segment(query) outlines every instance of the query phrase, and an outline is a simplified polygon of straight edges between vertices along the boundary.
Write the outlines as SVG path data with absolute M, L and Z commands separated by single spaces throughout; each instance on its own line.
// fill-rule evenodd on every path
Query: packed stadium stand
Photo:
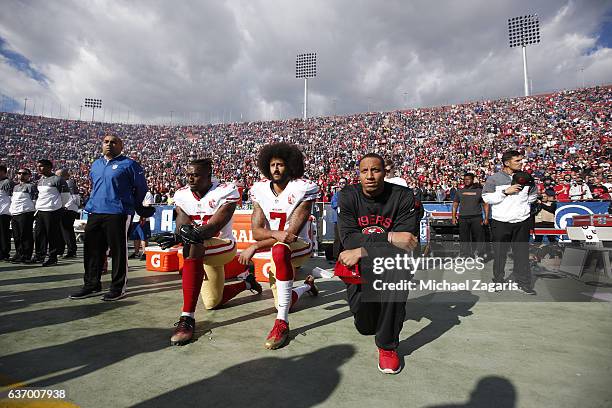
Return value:
M 448 191 L 459 182 L 462 174 L 467 171 L 475 173 L 480 181 L 496 170 L 502 152 L 513 147 L 526 152 L 526 168 L 539 180 L 550 175 L 556 184 L 563 183 L 565 174 L 585 177 L 590 185 L 610 183 L 612 156 L 612 86 L 563 91 L 539 96 L 474 102 L 440 107 L 312 118 L 305 124 L 301 119 L 190 126 L 162 126 L 78 121 L 5 113 L 0 115 L 0 161 L 9 167 L 9 177 L 20 167 L 35 169 L 36 159 L 47 158 L 54 161 L 56 168 L 65 167 L 71 170 L 82 194 L 87 195 L 89 166 L 100 154 L 101 139 L 104 134 L 118 135 L 125 140 L 124 153 L 143 163 L 151 190 L 170 196 L 183 184 L 182 174 L 189 159 L 210 156 L 216 164 L 216 177 L 223 180 L 240 181 L 247 187 L 260 178 L 254 162 L 259 147 L 273 141 L 288 141 L 300 145 L 306 157 L 306 176 L 318 182 L 322 190 L 321 200 L 327 201 L 339 177 L 344 176 L 356 181 L 356 161 L 366 152 L 374 151 L 393 160 L 400 176 L 404 177 L 410 186 L 421 188 L 424 201 L 436 199 L 436 189 Z

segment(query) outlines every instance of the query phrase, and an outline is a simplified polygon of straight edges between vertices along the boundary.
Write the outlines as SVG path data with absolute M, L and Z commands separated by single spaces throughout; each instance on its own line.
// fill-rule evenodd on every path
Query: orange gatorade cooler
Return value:
M 224 273 L 225 279 L 233 278 L 244 272 L 247 268 L 246 266 L 239 263 L 238 260 L 238 253 L 232 260 L 232 261 L 224 266 Z M 182 247 L 178 247 L 178 268 L 179 272 L 182 272 L 184 261 L 183 253 L 182 251 Z
M 233 217 L 233 221 L 232 232 L 236 240 L 238 250 L 243 250 L 247 248 L 256 241 L 252 237 L 251 224 L 251 220 L 252 210 L 236 210 Z
M 146 261 L 146 268 L 148 271 L 161 272 L 171 272 L 178 271 L 179 269 L 178 248 L 161 249 L 159 246 L 145 247 Z
M 269 273 L 271 265 L 271 252 L 261 252 L 263 253 L 258 253 L 253 256 L 252 261 L 254 265 L 254 271 L 255 277 L 258 282 L 269 282 Z

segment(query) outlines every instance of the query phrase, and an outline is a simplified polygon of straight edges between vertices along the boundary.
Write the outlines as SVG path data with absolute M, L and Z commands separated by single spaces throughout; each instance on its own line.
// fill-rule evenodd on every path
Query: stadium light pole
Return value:
M 27 114 L 26 113 L 26 109 L 27 103 L 28 98 L 26 98 L 28 97 L 24 98 L 24 106 L 23 115 Z
M 79 121 L 81 120 L 82 116 L 82 111 L 83 105 L 80 105 L 79 116 Z
M 528 76 L 527 61 L 526 46 L 540 42 L 539 19 L 537 14 L 532 14 L 508 19 L 508 24 L 509 44 L 510 48 L 521 46 L 522 48 L 523 62 L 524 86 L 525 97 L 530 95 Z
M 85 98 L 85 105 L 83 106 L 87 107 L 92 108 L 92 117 L 91 121 L 93 122 L 94 121 L 95 113 L 95 109 L 98 108 L 102 108 L 102 100 L 100 99 L 89 98 Z
M 296 58 L 296 79 L 304 79 L 304 97 L 303 120 L 306 121 L 308 116 L 308 78 L 312 78 L 316 77 L 317 61 L 317 53 L 306 53 L 302 54 L 298 54 Z

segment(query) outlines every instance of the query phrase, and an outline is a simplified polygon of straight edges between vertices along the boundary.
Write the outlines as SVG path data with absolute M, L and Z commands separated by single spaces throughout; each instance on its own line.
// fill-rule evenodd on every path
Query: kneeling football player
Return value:
M 261 294 L 262 288 L 253 275 L 249 274 L 244 281 L 225 285 L 224 265 L 232 261 L 236 254 L 236 243 L 232 233 L 232 219 L 239 196 L 236 186 L 230 183 L 212 182 L 212 163 L 210 159 L 193 160 L 187 169 L 188 186 L 178 190 L 174 196 L 177 212 L 175 233 L 160 234 L 154 238 L 164 249 L 180 243 L 184 244 L 183 253 L 185 257 L 182 273 L 183 309 L 171 339 L 172 345 L 184 345 L 192 339 L 195 326 L 194 312 L 201 291 L 205 309 L 212 309 L 224 304 L 244 290 L 251 290 Z
M 254 184 L 249 192 L 253 202 L 252 227 L 253 237 L 257 242 L 242 252 L 238 261 L 246 265 L 256 252 L 269 251 L 271 266 L 269 276 L 277 310 L 277 317 L 265 343 L 266 349 L 276 349 L 281 347 L 287 342 L 289 333 L 288 313 L 303 293 L 309 293 L 315 297 L 318 292 L 311 274 L 300 287 L 293 288 L 295 269 L 304 264 L 311 255 L 313 248 L 310 220 L 312 205 L 318 194 L 318 186 L 311 181 L 302 179 L 304 172 L 304 161 L 302 153 L 296 146 L 285 143 L 275 143 L 262 148 L 259 154 L 257 164 L 260 171 L 267 179 Z

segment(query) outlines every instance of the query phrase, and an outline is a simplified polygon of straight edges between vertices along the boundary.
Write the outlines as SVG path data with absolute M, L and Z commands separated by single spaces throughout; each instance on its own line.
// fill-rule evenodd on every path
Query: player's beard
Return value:
M 283 173 L 279 179 L 274 179 L 276 178 L 272 177 L 272 182 L 275 184 L 286 184 L 290 179 L 289 175 L 286 171 L 284 174 Z M 275 175 L 274 173 L 273 176 Z

